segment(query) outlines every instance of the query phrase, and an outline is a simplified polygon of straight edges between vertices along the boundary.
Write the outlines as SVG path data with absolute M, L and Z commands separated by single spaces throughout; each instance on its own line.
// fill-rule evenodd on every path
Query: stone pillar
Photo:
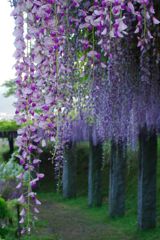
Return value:
M 157 157 L 157 136 L 155 130 L 146 131 L 148 130 L 145 126 L 141 131 L 139 137 L 139 168 L 138 189 L 138 225 L 140 229 L 145 229 L 154 228 L 156 225 L 156 179 Z
M 101 190 L 102 180 L 102 161 L 103 147 L 101 143 L 94 145 L 92 141 L 90 141 L 89 158 L 88 178 L 88 203 L 89 207 L 98 207 L 102 205 L 102 194 Z
M 126 143 L 120 140 L 119 140 L 117 144 L 114 140 L 112 140 L 111 145 L 111 151 L 110 166 L 110 170 L 109 189 L 109 216 L 112 217 L 116 217 L 123 216 L 125 212 L 125 180 L 126 166 L 127 148 Z
M 66 198 L 72 198 L 76 197 L 76 186 L 77 168 L 75 152 L 75 144 L 71 143 L 65 147 L 64 153 L 63 168 L 63 174 L 62 178 L 63 186 L 63 197 Z

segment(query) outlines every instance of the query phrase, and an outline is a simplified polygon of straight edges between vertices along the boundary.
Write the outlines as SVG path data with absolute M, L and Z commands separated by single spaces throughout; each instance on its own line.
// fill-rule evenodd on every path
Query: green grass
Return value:
M 118 234 L 117 238 L 116 235 L 116 229 L 121 233 L 127 236 L 128 238 L 125 239 L 137 240 L 156 240 L 160 239 L 160 224 L 159 222 L 156 229 L 144 231 L 138 230 L 137 225 L 137 216 L 136 205 L 135 199 L 127 199 L 126 206 L 127 204 L 126 214 L 124 217 L 111 219 L 108 215 L 108 208 L 107 203 L 103 203 L 103 206 L 100 208 L 91 208 L 87 207 L 87 198 L 85 197 L 80 197 L 76 199 L 66 200 L 63 199 L 62 196 L 52 193 L 40 193 L 39 195 L 42 200 L 48 201 L 52 202 L 52 201 L 56 202 L 62 205 L 65 209 L 65 207 L 73 211 L 74 210 L 80 212 L 81 212 L 82 216 L 83 216 L 89 220 L 87 221 L 93 224 L 97 223 L 102 224 L 106 224 L 106 228 L 110 227 L 114 229 L 115 229 L 115 234 L 113 231 L 113 236 L 108 239 L 107 237 L 102 239 L 105 240 L 126 240 L 124 239 L 120 239 Z M 132 209 L 130 206 L 132 201 Z

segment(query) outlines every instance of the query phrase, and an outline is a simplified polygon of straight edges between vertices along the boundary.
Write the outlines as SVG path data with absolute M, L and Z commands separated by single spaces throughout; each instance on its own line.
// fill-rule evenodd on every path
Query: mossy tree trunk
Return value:
M 75 148 L 75 144 L 71 143 L 65 147 L 64 153 L 63 168 L 62 184 L 63 182 L 63 197 L 66 198 L 72 198 L 76 197 L 76 188 L 77 168 L 76 153 Z
M 114 140 L 112 140 L 111 145 L 111 149 L 110 166 L 110 170 L 109 189 L 109 216 L 112 217 L 116 217 L 123 216 L 125 213 L 125 184 L 126 166 L 127 148 L 126 143 L 120 140 L 119 140 L 117 144 Z
M 101 143 L 94 145 L 92 141 L 90 141 L 89 158 L 88 178 L 88 203 L 89 207 L 98 207 L 102 205 L 102 194 L 101 190 L 102 180 L 102 161 L 103 147 Z
M 157 136 L 155 130 L 150 130 L 149 132 L 145 126 L 141 131 L 139 137 L 139 169 L 138 190 L 138 225 L 140 229 L 145 229 L 154 228 L 156 225 L 156 179 L 157 157 Z

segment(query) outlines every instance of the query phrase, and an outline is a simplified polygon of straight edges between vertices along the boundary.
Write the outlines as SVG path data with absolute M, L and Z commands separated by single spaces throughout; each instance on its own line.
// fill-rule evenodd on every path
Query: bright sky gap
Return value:
M 8 1 L 7 0 L 3 0 L 1 4 L 0 25 L 0 85 L 1 85 L 7 80 L 13 79 L 14 77 L 14 71 L 13 66 L 15 62 L 15 60 L 13 56 L 15 50 L 14 45 L 14 37 L 12 33 L 13 33 L 14 27 L 14 21 L 10 14 L 12 10 Z M 13 97 L 7 98 L 7 99 L 3 97 L 3 93 L 5 90 L 4 88 L 0 87 L 0 119 L 3 118 L 7 118 L 14 113 L 14 109 L 12 105 L 14 100 Z

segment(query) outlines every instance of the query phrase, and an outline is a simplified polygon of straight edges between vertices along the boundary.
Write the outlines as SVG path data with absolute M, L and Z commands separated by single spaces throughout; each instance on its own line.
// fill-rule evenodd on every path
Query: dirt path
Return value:
M 40 218 L 44 224 L 38 227 L 36 235 L 41 237 L 37 239 L 48 240 L 128 240 L 130 239 L 117 229 L 112 227 L 106 223 L 101 222 L 94 220 L 92 221 L 89 217 L 85 215 L 78 209 L 73 208 L 69 206 L 64 203 L 59 203 L 46 200 L 48 201 L 43 201 L 43 204 L 41 208 Z

